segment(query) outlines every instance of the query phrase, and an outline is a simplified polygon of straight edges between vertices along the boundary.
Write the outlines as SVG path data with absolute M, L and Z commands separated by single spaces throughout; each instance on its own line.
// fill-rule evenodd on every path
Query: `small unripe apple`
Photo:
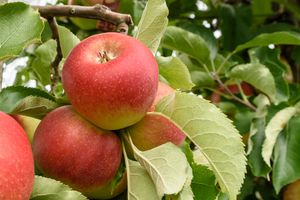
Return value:
M 156 96 L 152 104 L 152 105 L 148 111 L 150 112 L 155 110 L 155 108 L 159 101 L 164 98 L 164 97 L 169 95 L 175 92 L 175 90 L 168 85 L 162 82 L 160 82 L 158 83 L 158 87 L 157 91 Z
M 168 119 L 161 115 L 156 113 L 148 113 L 142 120 L 127 129 L 127 131 L 131 138 L 133 143 L 138 149 L 143 151 L 151 149 L 168 142 L 171 142 L 179 146 L 183 143 L 186 137 L 182 130 L 178 127 L 172 122 Z
M 34 164 L 33 157 L 30 144 L 22 127 L 10 116 L 0 111 L 0 200 L 29 200 L 32 189 L 34 180 Z
M 151 106 L 156 94 L 158 82 L 158 67 L 155 59 L 151 51 L 143 44 L 132 37 L 117 33 L 105 33 L 94 35 L 84 40 L 76 46 L 72 50 L 65 62 L 62 73 L 62 80 L 65 91 L 71 103 L 80 114 L 93 123 L 103 129 L 112 130 L 121 129 L 129 126 L 140 120 Z
M 12 115 L 12 116 L 23 128 L 26 133 L 28 138 L 30 142 L 31 144 L 32 142 L 35 131 L 41 120 L 34 118 L 22 115 Z
M 70 106 L 63 106 L 47 114 L 38 127 L 34 136 L 33 145 L 34 158 L 39 169 L 47 176 L 61 181 L 86 195 L 92 193 L 91 198 L 101 198 L 101 193 L 97 194 L 97 190 L 101 191 L 105 187 L 112 181 L 115 176 L 120 164 L 122 155 L 121 144 L 120 140 L 117 135 L 110 131 L 106 131 L 99 128 L 89 122 L 83 118 Z M 96 194 L 100 196 L 93 196 Z

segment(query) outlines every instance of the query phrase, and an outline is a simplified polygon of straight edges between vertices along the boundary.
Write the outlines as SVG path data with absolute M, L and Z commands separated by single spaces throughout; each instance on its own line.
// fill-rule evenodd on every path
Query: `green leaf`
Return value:
M 33 191 L 32 191 L 30 200 L 88 200 L 88 199 L 78 192 L 73 190 L 68 186 L 60 182 L 53 179 L 48 178 L 40 176 L 35 176 Z
M 54 97 L 43 91 L 35 88 L 29 88 L 21 86 L 14 87 L 8 87 L 4 89 L 0 92 L 0 110 L 10 114 L 21 114 L 37 118 L 42 118 L 46 114 L 52 110 L 59 106 L 55 101 Z
M 204 63 L 208 63 L 208 62 L 210 58 L 210 52 L 208 47 L 204 39 L 198 35 L 195 34 L 180 28 L 173 26 L 169 26 L 166 30 L 165 34 L 162 39 L 161 45 L 165 48 L 178 51 L 186 54 L 192 57 L 202 64 Z
M 251 6 L 252 4 L 252 10 L 254 21 L 256 24 L 260 24 L 264 22 L 264 21 L 268 16 L 272 14 L 272 1 L 270 0 L 263 0 L 265 1 L 257 0 L 253 0 Z
M 155 185 L 158 196 L 161 198 L 165 195 L 170 195 L 179 193 L 183 188 L 185 184 L 189 177 L 188 170 L 190 167 L 184 153 L 177 146 L 172 143 L 168 142 L 155 148 L 145 151 L 140 151 L 132 144 L 131 144 L 134 151 L 134 154 L 139 163 L 146 169 L 153 181 Z
M 0 60 L 6 59 L 18 56 L 23 49 L 30 44 L 41 41 L 41 34 L 44 27 L 44 24 L 39 15 L 38 11 L 32 9 L 30 6 L 23 3 L 8 3 L 0 6 L 0 22 L 1 26 L 0 43 Z
M 247 151 L 248 157 L 248 163 L 252 172 L 254 176 L 263 177 L 267 178 L 268 174 L 271 170 L 264 161 L 262 157 L 262 146 L 265 139 L 265 118 L 263 117 L 261 118 L 257 118 L 253 119 L 253 121 L 251 125 L 248 143 L 248 153 Z
M 50 84 L 51 83 L 50 76 L 50 66 L 53 61 L 54 60 L 57 53 L 56 50 L 57 45 L 55 40 L 51 39 L 49 40 L 38 47 L 35 52 L 35 57 L 30 67 L 32 68 L 38 78 L 39 81 L 44 85 Z
M 249 55 L 252 62 L 254 62 L 258 60 L 258 62 L 268 67 L 273 76 L 275 80 L 276 92 L 276 98 L 278 102 L 283 102 L 288 100 L 289 96 L 289 89 L 287 81 L 284 78 L 287 72 L 287 66 L 281 62 L 280 57 L 281 53 L 279 48 L 277 49 L 271 49 L 267 47 L 257 47 L 259 48 L 254 48 L 249 50 Z
M 276 113 L 274 117 L 271 119 L 266 127 L 265 131 L 265 135 L 266 137 L 263 144 L 262 151 L 262 157 L 269 167 L 271 167 L 271 163 L 270 162 L 273 151 L 274 145 L 275 147 L 276 140 L 279 134 L 285 127 L 288 122 L 296 113 L 296 108 L 294 107 L 288 107 L 283 109 Z
M 259 35 L 253 39 L 241 45 L 237 46 L 235 50 L 233 51 L 236 53 L 243 50 L 248 48 L 262 46 L 266 46 L 271 44 L 278 45 L 283 45 L 281 44 L 288 45 L 300 45 L 300 34 L 295 32 L 286 32 L 285 31 L 281 32 L 269 33 Z
M 156 52 L 166 28 L 168 23 L 168 19 L 167 17 L 169 12 L 165 0 L 149 0 L 143 12 L 142 17 L 138 25 L 138 29 L 134 37 L 141 41 L 143 43 L 154 53 Z
M 177 92 L 173 95 L 170 95 L 161 100 L 156 108 L 156 112 L 160 112 L 170 118 L 176 125 L 182 129 L 187 136 L 200 150 L 205 156 L 209 162 L 212 169 L 222 190 L 226 192 L 230 197 L 230 199 L 235 199 L 241 187 L 244 177 L 246 169 L 246 162 L 244 148 L 241 137 L 228 118 L 214 105 L 200 97 L 190 94 Z
M 158 200 L 160 199 L 157 194 L 155 186 L 153 182 L 146 169 L 143 167 L 137 162 L 129 159 L 126 152 L 126 148 L 123 140 L 127 140 L 127 136 L 123 137 L 122 138 L 122 146 L 125 163 L 126 167 L 127 177 L 127 196 L 128 200 Z
M 128 200 L 157 200 L 161 199 L 157 195 L 155 186 L 151 178 L 145 168 L 142 167 L 138 162 L 127 159 L 127 165 L 128 171 L 127 169 L 128 185 Z
M 276 91 L 274 78 L 269 69 L 265 66 L 261 64 L 257 63 L 250 63 L 248 64 L 244 64 L 235 66 L 229 73 L 230 78 L 237 79 L 244 81 L 250 84 L 265 94 L 269 96 L 272 101 L 276 101 L 275 98 Z
M 300 128 L 300 116 L 291 119 L 286 126 L 284 133 L 279 135 L 274 151 L 274 161 L 272 177 L 274 187 L 276 192 L 279 193 L 280 189 L 284 186 L 295 181 L 300 178 L 300 171 L 298 170 L 300 166 L 300 156 L 299 152 L 300 146 L 300 136 L 299 132 Z
M 70 31 L 70 30 L 63 26 L 58 26 L 59 40 L 63 56 L 65 58 L 69 55 L 70 51 L 80 42 L 79 38 Z
M 194 177 L 192 181 L 192 187 L 195 197 L 196 200 L 215 200 L 217 195 L 219 191 L 216 189 L 215 178 L 215 177 L 212 171 L 207 168 L 206 166 L 196 165 L 192 165 L 192 166 Z
M 190 74 L 186 66 L 179 58 L 173 57 L 163 57 L 159 56 L 157 57 L 156 57 L 159 67 L 159 74 L 163 76 L 173 88 L 186 90 L 190 90 L 194 85 L 192 82 Z

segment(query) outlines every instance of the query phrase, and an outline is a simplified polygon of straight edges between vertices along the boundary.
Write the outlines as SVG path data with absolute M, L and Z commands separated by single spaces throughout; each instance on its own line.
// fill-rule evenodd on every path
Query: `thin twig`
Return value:
M 42 6 L 32 6 L 35 8 L 40 12 L 41 16 L 46 18 L 53 17 L 63 16 L 68 17 L 77 17 L 93 19 L 99 19 L 110 22 L 116 25 L 118 25 L 122 23 L 126 23 L 128 25 L 133 25 L 133 22 L 131 16 L 127 14 L 123 14 L 111 11 L 108 7 L 107 7 L 103 5 L 97 4 L 93 6 L 88 6 L 68 5 L 64 5 Z
M 2 89 L 2 85 L 3 77 L 3 73 L 4 69 L 3 71 L 4 63 L 3 61 L 0 61 L 0 92 Z
M 253 105 L 248 101 L 248 102 L 241 99 L 232 93 L 229 88 L 225 85 L 217 74 L 213 74 L 214 79 L 217 81 L 220 86 L 226 90 L 226 91 L 232 98 L 233 99 L 238 102 L 250 108 L 251 110 L 256 111 L 256 107 Z
M 61 79 L 59 73 L 59 64 L 63 57 L 60 44 L 60 40 L 58 32 L 57 23 L 55 18 L 53 17 L 48 17 L 47 20 L 49 24 L 52 31 L 52 38 L 56 40 L 57 42 L 57 52 L 56 56 L 54 60 L 51 64 L 51 71 L 52 69 L 51 78 L 51 90 L 53 93 L 53 90 L 56 85 L 60 80 Z

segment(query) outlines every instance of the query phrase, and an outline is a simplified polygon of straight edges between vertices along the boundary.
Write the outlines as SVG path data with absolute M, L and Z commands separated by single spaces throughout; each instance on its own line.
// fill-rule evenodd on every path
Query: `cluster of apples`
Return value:
M 23 129 L 14 119 L 4 113 L 0 113 L 0 143 L 1 147 L 0 156 L 0 199 L 15 200 L 25 200 L 29 198 L 32 187 L 34 174 L 33 159 L 37 168 L 46 176 L 60 181 L 81 192 L 91 199 L 109 199 L 123 192 L 127 188 L 126 173 L 123 166 L 121 137 L 122 131 L 128 129 L 134 145 L 141 150 L 147 150 L 170 141 L 178 145 L 182 144 L 185 139 L 185 135 L 167 120 L 147 113 L 153 111 L 159 100 L 165 96 L 174 92 L 173 88 L 158 81 L 158 67 L 155 58 L 150 50 L 135 38 L 118 33 L 104 33 L 89 37 L 78 44 L 70 53 L 65 62 L 62 73 L 62 80 L 65 92 L 72 105 L 62 106 L 47 114 L 40 122 L 34 134 L 32 144 L 32 151 Z M 16 149 L 10 147 L 15 142 Z M 6 159 L 1 159 L 5 153 Z M 9 148 L 4 145 L 10 144 Z

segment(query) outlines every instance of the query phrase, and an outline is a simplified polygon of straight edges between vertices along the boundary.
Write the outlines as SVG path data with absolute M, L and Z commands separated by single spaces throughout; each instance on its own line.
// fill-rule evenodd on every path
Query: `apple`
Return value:
M 42 120 L 37 129 L 33 141 L 33 148 L 34 158 L 38 167 L 44 175 L 62 182 L 81 192 L 91 198 L 101 198 L 102 193 L 96 191 L 100 191 L 104 188 L 108 188 L 108 184 L 113 180 L 117 172 L 121 162 L 122 152 L 120 139 L 113 132 L 100 129 L 83 118 L 70 106 L 62 106 L 52 111 Z
M 117 11 L 119 7 L 120 3 L 120 0 L 82 0 L 82 4 L 88 6 L 92 6 L 96 4 L 99 4 L 104 5 L 111 9 L 113 11 Z
M 214 92 L 211 96 L 210 98 L 211 102 L 215 103 L 219 103 L 221 100 L 221 94 L 219 93 L 223 93 L 228 94 L 228 92 L 222 87 L 220 87 L 216 90 L 219 92 Z M 247 83 L 243 82 L 241 83 L 241 87 L 243 91 L 246 96 L 252 96 L 254 94 L 254 90 L 252 86 Z M 227 85 L 228 89 L 234 94 L 239 94 L 240 92 L 239 87 L 235 84 L 229 84 L 231 85 Z
M 30 144 L 22 127 L 10 116 L 0 111 L 0 178 L 0 200 L 28 200 L 30 196 L 33 187 L 34 179 L 34 164 L 33 157 Z
M 182 145 L 186 137 L 182 130 L 178 127 L 172 122 L 168 119 L 162 115 L 158 113 L 148 113 L 142 120 L 130 127 L 125 130 L 130 136 L 134 145 L 140 150 L 145 151 L 151 149 L 168 142 L 171 142 L 178 146 Z
M 26 133 L 28 138 L 30 142 L 31 144 L 32 142 L 34 133 L 41 120 L 27 116 L 21 115 L 12 115 L 12 116 L 23 128 Z
M 84 40 L 74 47 L 65 62 L 62 72 L 62 81 L 65 92 L 71 103 L 80 114 L 93 123 L 103 129 L 112 130 L 121 129 L 132 125 L 141 120 L 151 106 L 156 95 L 158 82 L 158 65 L 151 51 L 143 44 L 132 37 L 117 33 L 104 33 L 91 36 Z
M 296 180 L 296 181 L 290 184 L 284 189 L 283 194 L 283 200 L 299 200 L 300 198 L 300 180 Z
M 173 88 L 166 84 L 162 82 L 160 82 L 158 83 L 158 87 L 157 91 L 156 96 L 152 104 L 152 105 L 148 111 L 150 112 L 155 110 L 155 108 L 159 101 L 166 96 L 167 96 L 175 92 L 175 90 Z

